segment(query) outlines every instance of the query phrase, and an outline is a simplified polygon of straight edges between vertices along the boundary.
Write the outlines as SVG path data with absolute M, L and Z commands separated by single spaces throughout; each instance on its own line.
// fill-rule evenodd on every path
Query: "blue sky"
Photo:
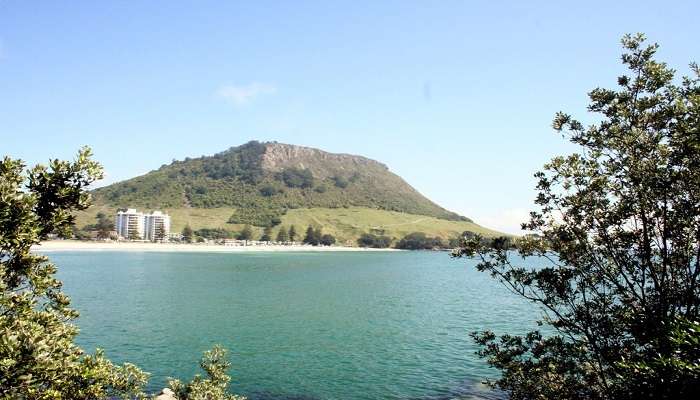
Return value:
M 619 39 L 625 32 L 641 32 L 662 45 L 659 56 L 684 74 L 700 53 L 699 2 L 604 1 L 571 2 L 429 1 L 223 2 L 195 1 L 101 2 L 16 1 L 0 0 L 0 151 L 31 163 L 72 156 L 81 145 L 90 145 L 107 170 L 105 184 L 142 174 L 174 159 L 212 154 L 254 139 L 306 145 L 330 151 L 360 154 L 383 162 L 428 197 L 487 226 L 516 233 L 534 197 L 532 174 L 554 155 L 574 150 L 549 128 L 555 111 L 564 110 L 585 120 L 586 93 L 595 86 L 612 87 L 621 71 Z

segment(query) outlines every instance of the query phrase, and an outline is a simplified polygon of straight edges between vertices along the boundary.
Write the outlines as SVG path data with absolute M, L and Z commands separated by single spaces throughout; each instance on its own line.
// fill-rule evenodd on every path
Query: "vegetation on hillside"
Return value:
M 515 293 L 539 305 L 545 312 L 541 323 L 547 330 L 499 337 L 488 331 L 473 334 L 481 346 L 480 355 L 503 373 L 493 384 L 509 393 L 512 399 L 668 399 L 694 398 L 700 390 L 700 68 L 692 63 L 693 76 L 674 84 L 674 71 L 654 58 L 657 45 L 645 46 L 643 35 L 625 36 L 622 42 L 625 52 L 622 58 L 630 73 L 619 77 L 617 90 L 599 88 L 590 92 L 589 110 L 598 114 L 598 123 L 586 127 L 567 114 L 557 113 L 553 125 L 558 132 L 564 132 L 582 151 L 553 159 L 537 176 L 537 209 L 523 228 L 539 234 L 514 242 L 519 256 L 538 256 L 540 266 L 523 268 L 506 248 L 486 248 L 478 238 L 464 241 L 456 256 L 476 256 L 480 262 L 476 268 L 492 275 Z
M 96 204 L 112 207 L 171 208 L 201 208 L 206 209 L 228 207 L 235 209 L 229 216 L 230 223 L 263 227 L 277 225 L 288 210 L 303 208 L 343 208 L 356 206 L 415 214 L 456 221 L 469 220 L 440 207 L 423 196 L 380 163 L 356 156 L 331 154 L 317 150 L 288 145 L 253 141 L 212 156 L 175 161 L 145 175 L 94 190 Z M 275 166 L 268 166 L 263 162 L 266 156 L 277 156 Z M 333 171 L 332 176 L 325 171 Z

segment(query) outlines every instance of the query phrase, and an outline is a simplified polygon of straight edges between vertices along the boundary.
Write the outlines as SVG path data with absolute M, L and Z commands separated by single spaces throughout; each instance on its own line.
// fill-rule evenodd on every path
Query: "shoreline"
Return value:
M 144 252 L 206 252 L 229 253 L 262 252 L 366 252 L 389 251 L 401 251 L 403 250 L 389 248 L 381 249 L 355 247 L 335 246 L 285 245 L 264 245 L 232 246 L 212 244 L 153 243 L 131 242 L 94 242 L 70 240 L 51 240 L 32 246 L 32 251 L 39 252 L 84 251 L 121 251 Z

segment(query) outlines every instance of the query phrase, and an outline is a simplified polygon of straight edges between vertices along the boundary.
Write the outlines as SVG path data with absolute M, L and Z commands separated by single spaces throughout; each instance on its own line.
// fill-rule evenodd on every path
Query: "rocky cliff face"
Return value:
M 373 172 L 373 171 L 386 173 L 388 169 L 386 165 L 371 159 L 361 156 L 326 152 L 318 149 L 294 145 L 278 143 L 266 143 L 264 152 L 261 160 L 263 169 L 274 172 L 278 172 L 288 168 L 310 169 L 316 179 L 323 179 L 339 175 L 351 175 L 359 171 Z

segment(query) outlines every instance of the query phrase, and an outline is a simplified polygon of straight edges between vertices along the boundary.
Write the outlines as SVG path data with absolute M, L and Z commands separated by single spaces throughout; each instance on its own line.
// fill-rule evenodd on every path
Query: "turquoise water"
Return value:
M 482 329 L 520 332 L 532 326 L 538 312 L 472 266 L 474 261 L 451 259 L 447 253 L 431 252 L 305 253 L 264 253 L 246 254 L 103 252 L 58 252 L 48 254 L 59 265 L 59 277 L 80 313 L 78 343 L 89 352 L 101 346 L 114 362 L 131 361 L 152 374 L 149 389 L 156 391 L 165 386 L 167 376 L 189 379 L 195 372 L 202 352 L 218 342 L 229 349 L 232 363 L 232 391 L 258 399 L 435 399 L 499 397 L 479 383 L 496 373 L 474 354 L 476 348 L 467 333 Z

